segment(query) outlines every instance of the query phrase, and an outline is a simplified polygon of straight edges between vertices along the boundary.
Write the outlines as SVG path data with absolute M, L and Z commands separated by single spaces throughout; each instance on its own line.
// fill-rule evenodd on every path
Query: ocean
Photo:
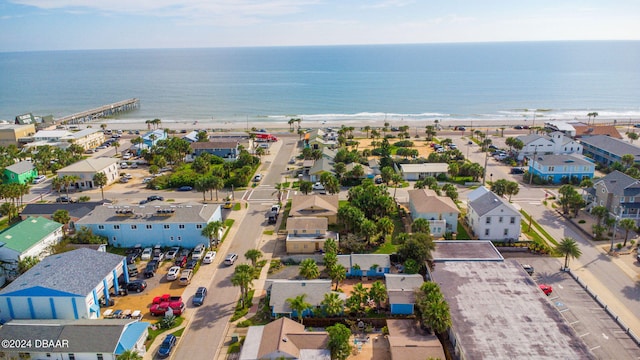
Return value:
M 60 117 L 133 97 L 140 99 L 140 109 L 110 120 L 115 122 L 159 118 L 163 121 L 238 122 L 280 122 L 299 116 L 306 122 L 343 121 L 426 121 L 456 119 L 467 120 L 533 119 L 534 112 L 538 119 L 586 119 L 589 112 L 598 112 L 599 117 L 628 121 L 640 120 L 640 41 L 577 41 L 573 42 L 538 42 L 282 47 L 179 49 L 101 50 L 0 53 L 0 120 L 12 120 L 16 115 L 27 113 Z

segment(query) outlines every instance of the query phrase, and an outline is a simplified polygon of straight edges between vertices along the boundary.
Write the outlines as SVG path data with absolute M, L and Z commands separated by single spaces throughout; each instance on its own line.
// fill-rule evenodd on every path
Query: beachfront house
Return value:
M 37 170 L 32 162 L 26 161 L 21 161 L 6 167 L 5 166 L 2 177 L 2 182 L 5 184 L 10 184 L 14 183 L 19 184 L 26 184 L 30 183 L 34 178 L 38 176 Z
M 521 214 L 514 206 L 485 187 L 482 186 L 469 193 L 468 200 L 467 224 L 471 227 L 472 232 L 479 240 L 517 241 L 520 235 L 521 227 Z
M 0 320 L 7 321 L 13 319 L 96 319 L 100 317 L 101 304 L 108 304 L 112 292 L 118 294 L 121 289 L 117 279 L 122 275 L 124 280 L 128 279 L 128 275 L 125 256 L 82 248 L 46 257 L 0 291 Z
M 584 157 L 575 155 L 537 155 L 530 160 L 529 165 L 529 173 L 533 175 L 534 179 L 539 178 L 551 184 L 561 184 L 572 183 L 577 184 L 583 180 L 593 178 L 595 170 L 595 163 Z
M 214 139 L 207 142 L 194 142 L 189 145 L 193 151 L 193 156 L 196 157 L 205 152 L 228 161 L 235 161 L 240 153 L 239 148 L 239 141 L 235 139 Z
M 144 145 L 149 148 L 157 144 L 158 141 L 167 139 L 167 133 L 162 129 L 157 129 L 148 132 L 142 136 L 143 142 Z
M 34 124 L 0 124 L 0 146 L 6 147 L 10 145 L 14 145 L 18 146 L 32 140 L 30 137 L 36 132 Z
M 443 196 L 438 196 L 433 190 L 427 189 L 408 190 L 409 198 L 409 208 L 412 220 L 425 219 L 429 221 L 431 233 L 436 239 L 442 237 L 447 233 L 452 233 L 457 232 L 458 217 L 460 213 L 458 208 L 451 198 Z
M 598 135 L 586 138 L 582 138 L 580 142 L 583 146 L 583 155 L 590 157 L 596 162 L 606 166 L 609 166 L 615 162 L 621 163 L 622 156 L 629 154 L 634 155 L 634 161 L 636 164 L 640 163 L 640 147 L 634 145 L 619 139 L 604 135 Z
M 612 125 L 581 125 L 573 124 L 576 131 L 575 139 L 587 138 L 592 136 L 603 135 L 619 139 L 623 139 L 616 127 Z
M 338 255 L 338 263 L 345 267 L 347 277 L 382 277 L 390 272 L 391 263 L 389 254 L 351 254 L 349 255 Z
M 160 201 L 154 201 L 143 205 L 106 205 L 97 207 L 83 218 L 76 222 L 77 229 L 84 226 L 92 230 L 94 234 L 107 237 L 110 245 L 118 247 L 133 247 L 138 244 L 144 247 L 151 247 L 158 245 L 165 247 L 179 246 L 185 248 L 193 248 L 200 244 L 210 245 L 210 239 L 202 235 L 202 230 L 209 222 L 222 221 L 221 205 L 191 203 L 179 204 L 167 203 Z
M 384 274 L 385 278 L 385 286 L 387 290 L 388 300 L 390 307 L 390 311 L 392 315 L 414 315 L 416 298 L 415 295 L 417 290 L 421 287 L 424 282 L 423 276 L 419 274 Z
M 559 131 L 556 131 L 546 135 L 533 134 L 518 136 L 517 139 L 523 142 L 523 147 L 518 153 L 517 158 L 520 162 L 525 158 L 531 158 L 535 155 L 542 154 L 580 154 L 582 151 L 582 145 L 578 142 Z
M 82 160 L 61 169 L 57 170 L 57 176 L 61 178 L 65 176 L 76 176 L 78 180 L 71 185 L 77 189 L 93 189 L 97 187 L 92 180 L 97 173 L 104 173 L 107 179 L 107 185 L 108 185 L 116 181 L 119 176 L 118 169 L 118 158 L 102 157 L 95 158 L 89 157 L 89 158 Z
M 127 350 L 131 350 L 143 356 L 146 352 L 145 342 L 148 336 L 148 328 L 152 324 L 132 319 L 104 319 L 99 321 L 89 320 L 77 320 L 73 321 L 57 320 L 12 320 L 0 327 L 0 339 L 34 339 L 29 343 L 25 343 L 26 347 L 0 349 L 0 358 L 15 359 L 88 359 L 115 360 Z M 51 343 L 60 346 L 42 346 L 43 342 L 37 343 L 34 338 L 37 334 L 39 340 L 46 340 Z

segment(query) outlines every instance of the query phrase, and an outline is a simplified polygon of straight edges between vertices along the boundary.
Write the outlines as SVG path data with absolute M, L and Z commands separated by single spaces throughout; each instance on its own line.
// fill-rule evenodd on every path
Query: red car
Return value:
M 163 295 L 155 297 L 152 302 L 152 304 L 156 304 L 167 303 L 167 302 L 172 303 L 177 302 L 181 302 L 182 300 L 181 296 L 172 296 L 169 294 L 163 294 Z
M 170 307 L 172 310 L 175 316 L 181 315 L 184 310 L 185 306 L 182 301 L 178 301 L 174 302 L 165 302 L 158 304 L 153 304 L 150 309 L 150 313 L 155 316 L 164 316 L 167 311 Z
M 539 287 L 547 296 L 551 294 L 553 291 L 552 286 L 545 284 L 540 284 Z
M 175 266 L 177 266 L 181 267 L 181 268 L 185 266 L 188 260 L 187 256 L 178 256 L 175 261 Z

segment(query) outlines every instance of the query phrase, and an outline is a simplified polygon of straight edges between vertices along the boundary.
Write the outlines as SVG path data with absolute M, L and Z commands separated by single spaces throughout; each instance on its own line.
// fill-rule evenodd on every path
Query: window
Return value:
M 620 198 L 620 202 L 625 202 L 625 197 L 624 196 Z
M 69 353 L 68 356 L 69 360 L 75 360 L 75 354 Z
M 170 225 L 166 224 L 164 224 L 163 228 L 164 226 L 164 229 L 170 229 Z
M 491 229 L 485 229 L 485 236 L 489 236 L 490 230 Z
M 103 230 L 104 230 L 104 225 L 98 225 L 98 229 Z
M 97 360 L 104 360 L 103 358 L 103 354 L 97 354 Z
M 137 225 L 130 225 L 131 229 L 133 230 L 137 230 Z
M 170 241 L 174 241 L 175 240 L 173 235 L 172 237 L 171 235 L 170 240 Z
M 515 224 L 515 220 L 516 218 L 515 217 L 511 217 L 510 220 L 510 224 Z
M 117 237 L 115 236 L 114 237 L 113 235 L 112 240 L 114 243 L 117 239 Z
M 486 219 L 486 224 L 491 224 L 491 219 L 492 218 L 488 217 Z
M 627 201 L 631 203 L 635 202 L 635 197 L 629 197 L 629 201 Z
M 152 225 L 151 224 L 147 224 L 146 227 L 146 229 L 151 230 L 152 229 Z
M 501 217 L 503 216 L 499 217 L 499 223 L 502 223 L 503 221 L 503 217 Z
M 196 224 L 196 229 L 202 229 L 203 227 L 203 225 L 201 224 Z
M 113 225 L 113 227 L 115 230 L 119 230 L 120 229 L 120 225 Z
M 549 172 L 554 171 L 554 166 L 549 166 L 548 171 L 551 171 Z
M 185 225 L 183 224 L 179 224 L 179 229 L 184 229 L 185 227 Z
M 503 234 L 504 236 L 508 236 L 509 231 L 507 230 L 509 229 L 505 228 Z
M 177 239 L 178 241 L 182 241 L 182 240 L 181 236 L 178 236 Z

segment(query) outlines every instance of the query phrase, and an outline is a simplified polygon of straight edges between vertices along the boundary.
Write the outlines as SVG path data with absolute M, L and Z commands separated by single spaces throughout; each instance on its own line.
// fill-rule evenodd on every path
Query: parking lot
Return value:
M 583 340 L 598 359 L 636 359 L 640 358 L 638 347 L 614 320 L 568 273 L 559 271 L 562 259 L 545 257 L 529 257 L 521 258 L 508 256 L 517 260 L 522 264 L 528 264 L 533 266 L 535 270 L 533 276 L 534 280 L 539 284 L 547 284 L 553 286 L 553 292 L 549 295 L 548 299 L 563 316 L 579 337 Z

